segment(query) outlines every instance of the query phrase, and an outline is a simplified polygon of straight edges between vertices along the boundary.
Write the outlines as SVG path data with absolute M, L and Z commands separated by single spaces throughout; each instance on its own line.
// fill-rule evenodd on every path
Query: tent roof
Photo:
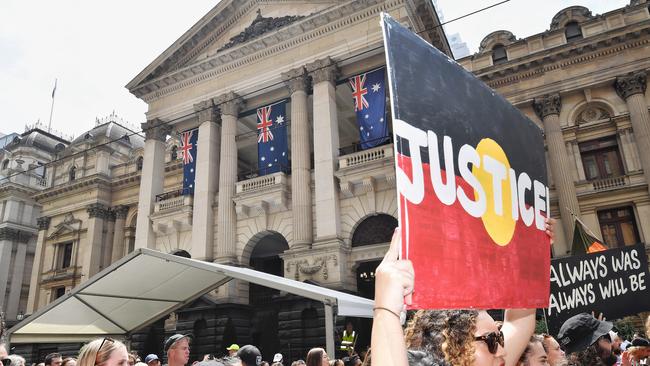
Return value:
M 246 268 L 236 267 L 189 259 L 148 249 L 138 249 L 86 281 L 61 298 L 33 314 L 9 330 L 10 343 L 82 342 L 96 337 L 111 336 L 123 336 L 150 324 L 232 279 L 238 279 L 297 295 L 337 307 L 337 314 L 344 316 L 372 317 L 372 300 Z

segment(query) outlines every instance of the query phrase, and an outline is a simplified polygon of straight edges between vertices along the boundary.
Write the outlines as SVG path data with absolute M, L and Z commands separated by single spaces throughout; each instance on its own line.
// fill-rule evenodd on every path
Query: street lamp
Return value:
M 22 321 L 24 319 L 24 315 L 23 311 L 19 311 L 16 317 L 16 318 L 18 321 Z

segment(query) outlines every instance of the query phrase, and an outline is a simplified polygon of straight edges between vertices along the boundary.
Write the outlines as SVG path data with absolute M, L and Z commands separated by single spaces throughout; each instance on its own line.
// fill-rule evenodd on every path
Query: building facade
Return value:
M 392 142 L 362 150 L 349 78 L 385 65 L 378 13 L 384 10 L 447 54 L 452 55 L 432 4 L 423 0 L 306 1 L 223 0 L 129 83 L 126 88 L 149 105 L 142 137 L 113 115 L 67 145 L 52 168 L 45 188 L 29 196 L 43 208 L 36 223 L 34 266 L 25 313 L 32 313 L 136 248 L 148 248 L 214 262 L 242 266 L 369 297 L 374 294 L 373 273 L 398 222 Z M 650 234 L 650 199 L 648 188 L 650 165 L 650 97 L 646 96 L 650 29 L 648 4 L 634 0 L 629 6 L 596 16 L 580 6 L 563 9 L 553 18 L 550 31 L 520 39 L 505 30 L 492 33 L 483 40 L 480 52 L 458 62 L 499 92 L 545 131 L 551 191 L 552 216 L 559 218 L 554 256 L 569 252 L 575 214 L 610 247 L 648 241 Z M 232 281 L 130 338 L 131 346 L 142 354 L 161 352 L 163 338 L 173 332 L 190 332 L 196 335 L 191 358 L 196 359 L 206 353 L 221 353 L 229 343 L 256 343 L 267 358 L 279 350 L 291 359 L 304 357 L 307 348 L 324 344 L 324 314 L 320 305 L 238 281 Z M 268 175 L 257 161 L 257 109 L 281 101 L 286 102 L 289 166 Z M 195 176 L 191 191 L 184 188 L 181 132 L 197 129 Z M 78 345 L 59 347 L 38 345 L 23 349 L 34 360 L 50 350 L 74 350 Z M 369 322 L 358 321 L 359 345 L 369 344 Z
M 548 31 L 521 39 L 506 30 L 493 32 L 483 39 L 477 54 L 461 59 L 459 63 L 505 97 L 544 131 L 551 191 L 552 216 L 560 219 L 557 242 L 554 247 L 554 254 L 560 257 L 570 252 L 575 218 L 579 218 L 598 237 L 611 247 L 650 241 L 650 198 L 648 190 L 650 179 L 650 115 L 648 111 L 650 95 L 646 95 L 648 70 L 650 65 L 647 55 L 650 50 L 650 19 L 647 2 L 634 0 L 628 6 L 595 16 L 588 8 L 574 6 L 561 10 L 553 17 Z

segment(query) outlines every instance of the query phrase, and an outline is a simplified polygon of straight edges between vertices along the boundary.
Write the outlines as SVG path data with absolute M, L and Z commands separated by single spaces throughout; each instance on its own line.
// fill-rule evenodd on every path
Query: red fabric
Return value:
M 602 244 L 596 241 L 589 246 L 587 253 L 594 253 L 607 250 L 608 248 Z
M 403 196 L 399 197 L 402 207 L 400 222 L 402 227 L 402 251 L 413 263 L 416 275 L 412 309 L 476 308 L 481 309 L 506 308 L 540 308 L 548 306 L 550 285 L 550 252 L 548 235 L 532 226 L 527 228 L 521 219 L 517 222 L 513 238 L 507 246 L 500 246 L 494 243 L 487 233 L 481 219 L 468 215 L 457 200 L 450 206 L 442 204 L 435 195 L 430 178 L 429 165 L 424 164 L 425 197 L 421 204 L 404 206 L 406 201 Z M 408 211 L 410 247 L 406 248 L 404 221 L 405 207 Z M 472 189 L 462 178 L 456 177 L 457 187 L 461 186 L 473 198 Z M 400 158 L 405 166 L 403 170 L 410 176 L 410 157 Z

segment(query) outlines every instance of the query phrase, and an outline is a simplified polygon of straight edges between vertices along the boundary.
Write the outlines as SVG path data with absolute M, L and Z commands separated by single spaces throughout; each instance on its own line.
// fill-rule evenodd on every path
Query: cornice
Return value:
M 289 50 L 339 29 L 352 24 L 358 23 L 401 4 L 401 0 L 393 0 L 384 2 L 380 0 L 358 0 L 307 17 L 278 30 L 261 36 L 244 44 L 232 48 L 206 59 L 134 87 L 131 91 L 135 96 L 149 103 L 154 100 L 209 79 L 213 79 L 220 75 L 234 70 L 241 67 Z
M 44 200 L 48 198 L 52 198 L 60 195 L 67 194 L 90 187 L 97 188 L 103 186 L 108 189 L 110 186 L 110 180 L 104 174 L 97 174 L 79 179 L 72 182 L 65 183 L 51 188 L 34 195 L 33 198 L 38 201 Z
M 639 47 L 650 43 L 650 38 L 637 39 L 644 35 L 650 35 L 650 29 L 646 24 L 646 28 L 632 30 L 623 34 L 617 34 L 601 39 L 593 39 L 588 43 L 578 46 L 573 43 L 568 43 L 544 53 L 528 55 L 514 60 L 508 63 L 473 71 L 474 73 L 491 87 L 495 89 L 521 81 L 537 77 L 547 72 L 590 61 L 602 57 L 618 53 L 627 49 Z M 612 47 L 613 42 L 625 42 L 629 42 Z

